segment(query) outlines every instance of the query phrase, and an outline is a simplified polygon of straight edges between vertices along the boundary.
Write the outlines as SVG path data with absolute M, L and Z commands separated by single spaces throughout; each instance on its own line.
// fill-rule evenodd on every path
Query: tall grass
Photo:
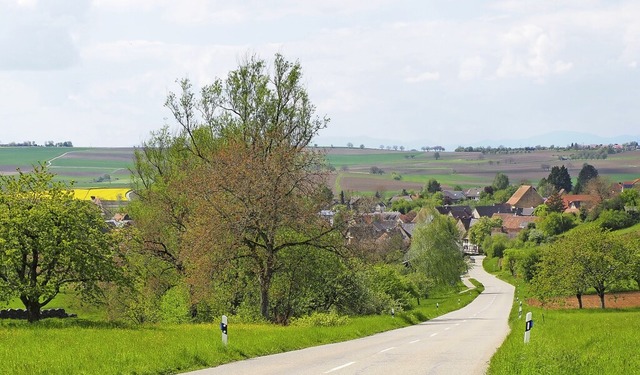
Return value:
M 488 371 L 488 375 L 539 374 L 559 375 L 570 374 L 640 374 L 640 357 L 637 352 L 640 341 L 637 333 L 640 329 L 640 309 L 565 309 L 553 310 L 534 307 L 527 304 L 527 299 L 532 295 L 528 284 L 500 273 L 500 277 L 516 285 L 516 295 L 523 303 L 523 313 L 521 318 L 517 317 L 519 303 L 514 303 L 510 316 L 511 332 L 503 344 L 492 358 Z M 530 343 L 524 344 L 525 317 L 527 312 L 532 312 L 534 323 L 530 333 Z M 496 263 L 489 260 L 484 265 L 486 270 L 495 272 Z
M 488 374 L 591 374 L 595 375 L 606 374 L 640 374 L 640 357 L 638 353 L 640 322 L 640 309 L 614 310 L 547 310 L 526 306 L 525 310 L 533 313 L 534 324 L 529 344 L 524 344 L 524 318 L 511 320 L 512 332 L 491 360 Z
M 478 289 L 460 294 L 456 293 L 424 300 L 414 309 L 391 316 L 385 315 L 349 318 L 347 324 L 333 327 L 281 326 L 266 324 L 245 324 L 234 322 L 233 316 L 229 320 L 229 343 L 226 347 L 221 344 L 221 335 L 218 324 L 151 325 L 135 326 L 78 319 L 49 319 L 33 324 L 20 321 L 0 321 L 0 360 L 2 373 L 13 374 L 68 374 L 72 373 L 111 374 L 163 374 L 180 372 L 219 365 L 227 362 L 361 337 L 388 330 L 403 327 L 430 319 L 468 304 L 479 294 Z

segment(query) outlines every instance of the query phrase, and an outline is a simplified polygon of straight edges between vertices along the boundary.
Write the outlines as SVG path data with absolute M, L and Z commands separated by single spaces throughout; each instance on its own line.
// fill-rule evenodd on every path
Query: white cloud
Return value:
M 440 73 L 438 72 L 423 72 L 423 73 L 405 78 L 405 82 L 410 83 L 419 83 L 429 81 L 436 81 L 440 79 Z
M 553 35 L 539 26 L 527 24 L 527 25 L 518 26 L 503 34 L 501 39 L 504 48 L 502 57 L 496 73 L 498 77 L 505 77 L 522 76 L 540 78 L 553 74 L 561 74 L 571 70 L 572 64 L 561 60 L 558 55 L 561 48 L 562 43 Z
M 44 124 L 62 129 L 86 128 L 71 134 L 93 139 L 89 124 L 95 124 L 95 133 L 118 126 L 117 134 L 125 134 L 128 128 L 134 139 L 160 126 L 169 113 L 162 107 L 167 91 L 177 89 L 175 78 L 189 77 L 196 87 L 209 82 L 235 68 L 245 55 L 254 53 L 268 60 L 278 51 L 302 64 L 309 93 L 319 112 L 334 119 L 327 132 L 384 135 L 392 125 L 396 134 L 420 134 L 426 125 L 433 140 L 445 139 L 451 128 L 460 128 L 460 143 L 475 133 L 464 128 L 482 126 L 494 133 L 505 133 L 514 128 L 512 119 L 517 116 L 519 124 L 540 131 L 561 125 L 607 129 L 597 116 L 586 116 L 584 107 L 603 114 L 615 113 L 620 123 L 637 125 L 640 114 L 628 104 L 639 79 L 629 72 L 637 67 L 640 57 L 640 2 L 628 0 L 542 0 L 533 2 L 493 0 L 485 2 L 464 0 L 455 4 L 428 0 L 335 0 L 283 1 L 255 0 L 230 1 L 214 0 L 106 0 L 80 1 L 58 0 L 0 0 L 0 47 L 15 53 L 0 55 L 0 94 L 7 101 L 0 115 L 12 120 L 12 126 L 38 134 L 46 132 Z M 607 82 L 607 101 L 597 100 L 592 87 L 603 87 L 602 82 Z M 561 106 L 553 106 L 561 97 L 573 97 Z M 624 103 L 627 111 L 615 111 L 616 103 Z M 636 129 L 619 127 L 621 132 L 634 133 Z M 13 96 L 9 93 L 14 86 L 19 88 Z
M 474 57 L 465 59 L 461 62 L 459 71 L 458 78 L 465 81 L 475 79 L 482 77 L 484 70 L 486 64 L 484 59 L 478 55 Z
M 0 3 L 0 48 L 3 52 L 0 56 L 0 70 L 55 70 L 68 68 L 77 63 L 78 53 L 74 41 L 71 36 L 71 30 L 76 24 L 77 16 L 82 15 L 84 2 L 78 2 L 80 9 L 70 13 L 65 12 L 66 7 L 50 9 L 51 3 L 39 3 L 35 1 L 21 1 L 17 2 Z

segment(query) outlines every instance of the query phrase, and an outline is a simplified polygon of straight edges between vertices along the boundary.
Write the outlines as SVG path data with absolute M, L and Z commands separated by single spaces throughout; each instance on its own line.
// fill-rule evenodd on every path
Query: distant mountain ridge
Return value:
M 442 146 L 448 151 L 452 151 L 459 146 L 470 146 L 474 147 L 487 146 L 496 147 L 501 146 L 517 148 L 518 147 L 551 146 L 565 146 L 575 143 L 586 145 L 593 144 L 621 144 L 636 141 L 640 141 L 640 135 L 617 135 L 609 137 L 605 137 L 592 134 L 572 131 L 556 131 L 541 135 L 518 139 L 486 139 L 474 142 L 465 142 L 453 143 L 449 142 L 442 144 L 434 144 L 432 140 L 418 140 L 414 139 L 410 140 L 386 139 L 366 136 L 358 137 L 316 137 L 312 143 L 321 146 L 325 146 L 346 147 L 349 142 L 356 148 L 363 144 L 366 148 L 376 148 L 385 147 L 402 146 L 407 150 L 415 149 L 419 151 L 422 147 L 429 146 Z
M 476 146 L 491 145 L 492 147 L 502 145 L 509 147 L 518 147 L 535 146 L 539 145 L 544 146 L 566 146 L 575 143 L 583 145 L 598 144 L 621 144 L 640 140 L 640 135 L 619 135 L 608 137 L 598 136 L 594 134 L 570 131 L 556 131 L 537 136 L 534 136 L 516 140 L 510 139 L 487 140 L 473 144 L 468 146 Z

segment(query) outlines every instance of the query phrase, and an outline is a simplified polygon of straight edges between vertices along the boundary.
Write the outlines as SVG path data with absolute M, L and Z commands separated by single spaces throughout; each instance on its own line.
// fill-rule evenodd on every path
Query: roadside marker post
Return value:
M 521 319 L 522 311 L 522 302 L 520 302 L 518 314 L 518 319 Z
M 226 346 L 228 342 L 227 327 L 228 320 L 226 315 L 224 315 L 222 316 L 222 320 L 220 326 L 220 327 L 222 334 L 222 341 L 225 346 Z
M 528 312 L 526 315 L 525 333 L 524 336 L 524 343 L 529 343 L 530 339 L 530 331 L 533 326 L 532 313 L 533 312 Z

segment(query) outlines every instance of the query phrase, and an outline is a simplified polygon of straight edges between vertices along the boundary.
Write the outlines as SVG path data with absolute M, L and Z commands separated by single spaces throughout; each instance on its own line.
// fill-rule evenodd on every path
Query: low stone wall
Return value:
M 68 318 L 77 317 L 77 314 L 68 314 L 65 310 L 61 308 L 55 309 L 49 309 L 41 310 L 41 318 Z M 0 319 L 27 319 L 27 311 L 24 309 L 5 309 L 0 311 Z

